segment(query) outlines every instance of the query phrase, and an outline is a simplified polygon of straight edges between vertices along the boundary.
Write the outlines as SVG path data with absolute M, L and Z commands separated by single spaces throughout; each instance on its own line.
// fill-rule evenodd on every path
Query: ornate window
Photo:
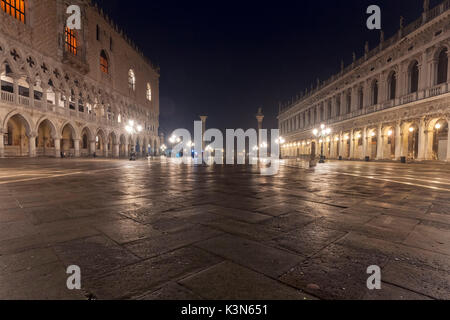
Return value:
M 152 92 L 150 83 L 147 83 L 147 87 L 146 96 L 147 100 L 150 101 L 152 100 Z
M 410 88 L 410 93 L 414 93 L 418 91 L 419 77 L 419 70 L 418 63 L 416 60 L 411 66 L 410 71 L 409 69 Z
M 1 7 L 3 11 L 15 18 L 23 23 L 25 23 L 25 1 L 23 0 L 0 0 L 1 2 Z
M 372 86 L 372 105 L 374 105 L 378 104 L 378 81 L 376 80 L 374 80 Z
M 103 73 L 108 74 L 109 72 L 109 64 L 107 56 L 104 50 L 102 50 L 100 56 L 100 69 Z
M 65 27 L 65 48 L 66 52 L 69 52 L 76 56 L 78 52 L 78 44 L 76 35 L 76 31 L 71 29 L 67 27 Z
M 440 53 L 438 58 L 437 83 L 438 84 L 446 83 L 447 82 L 448 74 L 448 54 L 447 56 L 448 51 L 447 49 L 443 49 Z
M 388 80 L 389 92 L 389 96 L 387 97 L 391 100 L 394 100 L 396 97 L 396 85 L 397 81 L 396 78 L 396 74 L 394 71 L 390 76 Z
M 131 90 L 135 91 L 136 81 L 134 70 L 130 69 L 128 75 L 128 85 Z
M 360 110 L 364 108 L 364 95 L 363 88 L 360 88 L 358 92 L 358 98 L 359 108 Z

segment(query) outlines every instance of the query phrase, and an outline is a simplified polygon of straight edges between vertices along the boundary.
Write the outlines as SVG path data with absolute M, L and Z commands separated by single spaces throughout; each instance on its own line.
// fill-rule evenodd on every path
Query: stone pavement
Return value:
M 0 159 L 0 299 L 337 299 L 450 299 L 450 169 L 449 165 L 345 162 L 332 162 L 310 169 L 283 166 L 277 177 L 260 176 L 255 168 L 242 166 L 198 167 L 177 165 L 168 161 L 139 161 L 35 159 Z M 81 269 L 83 291 L 69 291 L 66 287 L 66 267 L 77 264 Z M 368 291 L 366 270 L 371 264 L 382 267 L 382 290 Z

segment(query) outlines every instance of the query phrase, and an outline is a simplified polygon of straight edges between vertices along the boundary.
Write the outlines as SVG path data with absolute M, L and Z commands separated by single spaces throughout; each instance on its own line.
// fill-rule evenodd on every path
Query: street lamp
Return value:
M 319 141 L 321 144 L 321 154 L 319 163 L 325 163 L 324 156 L 324 140 L 327 136 L 331 134 L 331 129 L 326 127 L 323 123 L 320 128 L 320 130 L 318 129 L 314 129 L 313 131 L 313 135 L 321 139 Z

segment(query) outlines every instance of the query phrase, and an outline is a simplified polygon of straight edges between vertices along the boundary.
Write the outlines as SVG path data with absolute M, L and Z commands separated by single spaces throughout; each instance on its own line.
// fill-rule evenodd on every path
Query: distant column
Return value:
M 257 132 L 258 139 L 258 149 L 257 156 L 259 159 L 260 155 L 260 149 L 262 141 L 262 136 L 261 132 L 263 128 L 263 124 L 264 116 L 262 112 L 262 108 L 259 108 L 256 117 L 258 124 L 258 134 Z M 252 146 L 249 147 L 252 148 Z
M 384 137 L 382 134 L 382 124 L 380 124 L 378 125 L 377 136 L 377 160 L 383 160 L 384 156 Z
M 395 132 L 395 159 L 399 161 L 402 155 L 402 151 L 403 145 L 401 127 L 401 123 L 399 122 L 397 122 Z
M 206 131 L 206 121 L 208 117 L 209 116 L 200 116 L 200 118 L 202 122 L 202 152 L 205 150 L 205 146 L 204 135 Z
M 419 125 L 419 141 L 418 156 L 418 160 L 420 161 L 425 160 L 426 155 L 425 150 L 426 152 L 426 145 L 425 126 L 425 120 L 423 119 L 421 119 Z

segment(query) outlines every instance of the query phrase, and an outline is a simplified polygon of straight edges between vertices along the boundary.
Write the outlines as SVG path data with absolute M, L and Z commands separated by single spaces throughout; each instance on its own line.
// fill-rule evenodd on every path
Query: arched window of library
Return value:
M 440 53 L 438 58 L 437 83 L 438 84 L 446 83 L 448 78 L 448 51 L 445 47 L 445 49 L 442 49 Z
M 409 71 L 410 91 L 410 93 L 414 93 L 418 91 L 419 81 L 419 68 L 418 63 L 419 62 L 415 61 L 411 64 Z

